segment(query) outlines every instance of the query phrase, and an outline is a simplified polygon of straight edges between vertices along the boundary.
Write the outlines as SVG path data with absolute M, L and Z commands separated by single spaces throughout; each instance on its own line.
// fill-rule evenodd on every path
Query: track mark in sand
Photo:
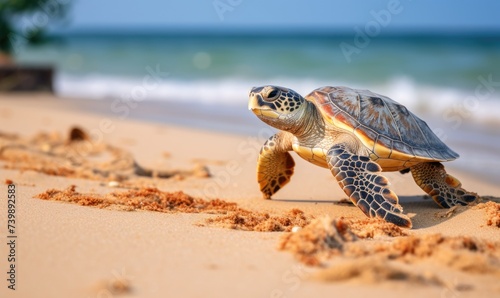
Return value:
M 30 138 L 22 138 L 17 135 L 0 132 L 0 161 L 3 161 L 3 167 L 7 169 L 14 169 L 22 171 L 31 170 L 49 175 L 96 180 L 105 182 L 112 181 L 120 182 L 142 177 L 167 178 L 174 178 L 181 180 L 187 177 L 198 177 L 202 178 L 211 177 L 206 165 L 198 164 L 191 169 L 178 169 L 156 170 L 145 168 L 139 165 L 130 152 L 103 142 L 94 142 L 84 130 L 74 126 L 69 131 L 66 137 L 56 132 L 48 133 L 41 132 Z
M 51 189 L 35 196 L 37 199 L 67 202 L 85 206 L 90 206 L 105 209 L 128 211 L 142 210 L 169 213 L 200 213 L 217 214 L 217 217 L 207 219 L 198 226 L 214 226 L 239 230 L 268 232 L 283 231 L 291 231 L 293 227 L 307 225 L 312 217 L 304 214 L 301 210 L 293 209 L 283 215 L 275 215 L 267 213 L 248 210 L 241 208 L 235 203 L 219 199 L 207 200 L 192 197 L 182 192 L 164 192 L 154 188 L 143 188 L 105 194 L 85 193 L 76 192 L 76 187 L 73 185 L 64 190 Z
M 456 205 L 443 211 L 436 212 L 434 216 L 437 218 L 449 218 L 468 209 L 468 207 L 466 206 Z

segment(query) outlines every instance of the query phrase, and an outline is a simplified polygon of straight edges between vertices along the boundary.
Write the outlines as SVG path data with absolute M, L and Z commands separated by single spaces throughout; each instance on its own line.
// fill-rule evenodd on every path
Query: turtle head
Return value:
M 264 122 L 276 128 L 283 130 L 289 130 L 297 123 L 305 108 L 305 100 L 301 95 L 294 91 L 283 87 L 273 86 L 265 86 L 261 87 L 255 87 L 250 91 L 249 98 L 248 108 Z

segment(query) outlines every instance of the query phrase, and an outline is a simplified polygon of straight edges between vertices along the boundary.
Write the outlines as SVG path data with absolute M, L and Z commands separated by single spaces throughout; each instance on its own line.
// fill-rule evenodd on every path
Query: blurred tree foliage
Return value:
M 68 10 L 70 0 L 0 0 L 0 51 L 10 55 L 18 47 L 28 43 L 38 43 L 43 41 L 44 31 L 49 24 L 55 21 L 63 19 Z

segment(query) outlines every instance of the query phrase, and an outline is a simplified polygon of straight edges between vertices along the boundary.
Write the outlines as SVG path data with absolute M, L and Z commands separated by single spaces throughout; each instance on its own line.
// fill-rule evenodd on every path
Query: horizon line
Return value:
M 49 36 L 81 36 L 90 35 L 94 36 L 105 35 L 171 35 L 230 36 L 317 36 L 352 36 L 356 35 L 354 28 L 359 26 L 337 28 L 319 27 L 274 27 L 274 29 L 241 27 L 224 28 L 218 27 L 146 27 L 85 27 L 60 30 L 55 29 L 46 31 Z M 411 35 L 412 36 L 448 36 L 452 37 L 469 36 L 500 36 L 500 28 L 468 28 L 464 27 L 460 28 L 424 28 L 409 27 L 395 29 L 387 28 L 383 28 L 377 36 L 383 37 Z

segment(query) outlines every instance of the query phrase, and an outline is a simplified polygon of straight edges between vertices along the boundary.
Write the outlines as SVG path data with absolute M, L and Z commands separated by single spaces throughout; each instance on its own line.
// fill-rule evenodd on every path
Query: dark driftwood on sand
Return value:
M 9 65 L 2 65 L 0 68 L 0 91 L 46 91 L 53 92 L 53 68 L 49 66 L 31 66 Z

